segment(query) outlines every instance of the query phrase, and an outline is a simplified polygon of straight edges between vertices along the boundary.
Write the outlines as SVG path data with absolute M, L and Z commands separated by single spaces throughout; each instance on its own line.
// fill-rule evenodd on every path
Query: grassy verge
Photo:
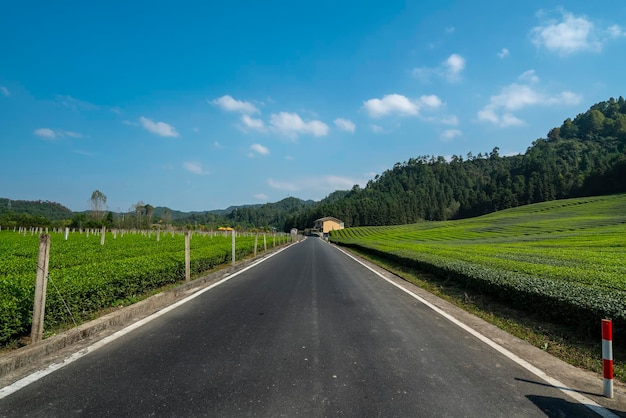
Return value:
M 598 336 L 582 336 L 580 330 L 549 322 L 543 318 L 528 312 L 515 309 L 495 300 L 488 295 L 473 290 L 452 280 L 443 280 L 433 275 L 421 272 L 415 269 L 385 259 L 360 252 L 352 248 L 350 250 L 437 296 L 477 316 L 511 334 L 577 367 L 589 370 L 598 373 L 602 373 L 601 347 Z M 614 366 L 615 379 L 626 383 L 626 363 L 625 359 L 616 358 Z M 625 352 L 623 344 L 613 351 Z

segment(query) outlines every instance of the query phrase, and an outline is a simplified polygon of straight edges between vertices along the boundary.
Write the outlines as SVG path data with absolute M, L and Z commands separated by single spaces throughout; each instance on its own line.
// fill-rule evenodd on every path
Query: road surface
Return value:
M 596 416 L 594 412 L 576 402 L 384 280 L 337 249 L 316 238 L 309 238 L 95 351 L 0 400 L 0 417 L 143 416 L 190 417 L 208 416 L 227 417 L 495 417 Z

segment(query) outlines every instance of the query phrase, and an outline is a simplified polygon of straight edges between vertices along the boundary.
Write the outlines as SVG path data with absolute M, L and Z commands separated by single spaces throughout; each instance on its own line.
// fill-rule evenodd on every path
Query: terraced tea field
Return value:
M 125 303 L 163 286 L 181 281 L 185 276 L 185 251 L 184 234 L 161 234 L 160 239 L 153 232 L 150 236 L 139 233 L 118 234 L 115 238 L 112 232 L 107 232 L 104 246 L 98 234 L 76 233 L 69 234 L 69 239 L 65 241 L 63 233 L 51 233 L 50 255 L 45 320 L 46 329 L 63 324 L 89 319 L 98 310 Z M 39 235 L 28 232 L 24 234 L 6 230 L 0 232 L 0 345 L 29 332 L 31 326 L 39 241 Z M 231 235 L 198 235 L 192 237 L 190 247 L 192 276 L 231 261 Z M 236 259 L 240 259 L 254 252 L 255 236 L 238 236 L 236 242 Z M 281 241 L 267 235 L 268 248 Z M 258 250 L 264 250 L 264 237 L 259 236 Z
M 620 321 L 626 320 L 626 194 L 562 200 L 519 207 L 471 219 L 441 222 L 426 222 L 402 226 L 350 228 L 333 232 L 330 239 L 337 244 L 353 247 L 448 277 L 459 280 L 481 291 L 494 294 L 516 306 L 539 310 L 554 318 L 567 321 L 599 321 L 599 317 L 610 317 Z

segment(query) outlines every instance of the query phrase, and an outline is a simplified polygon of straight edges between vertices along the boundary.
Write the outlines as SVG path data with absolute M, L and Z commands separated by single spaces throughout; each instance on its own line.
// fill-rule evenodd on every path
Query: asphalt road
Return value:
M 329 245 L 316 238 L 309 238 L 90 354 L 0 400 L 0 417 L 143 416 L 300 417 L 460 417 L 544 417 L 597 416 L 589 409 L 570 400 L 563 392 L 549 385 Z

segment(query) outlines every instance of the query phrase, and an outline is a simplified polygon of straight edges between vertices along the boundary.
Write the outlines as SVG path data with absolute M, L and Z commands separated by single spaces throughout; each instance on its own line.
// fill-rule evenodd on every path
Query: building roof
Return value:
M 320 222 L 331 221 L 335 222 L 339 224 L 343 224 L 343 221 L 340 220 L 334 217 L 324 217 L 313 221 L 316 223 Z

